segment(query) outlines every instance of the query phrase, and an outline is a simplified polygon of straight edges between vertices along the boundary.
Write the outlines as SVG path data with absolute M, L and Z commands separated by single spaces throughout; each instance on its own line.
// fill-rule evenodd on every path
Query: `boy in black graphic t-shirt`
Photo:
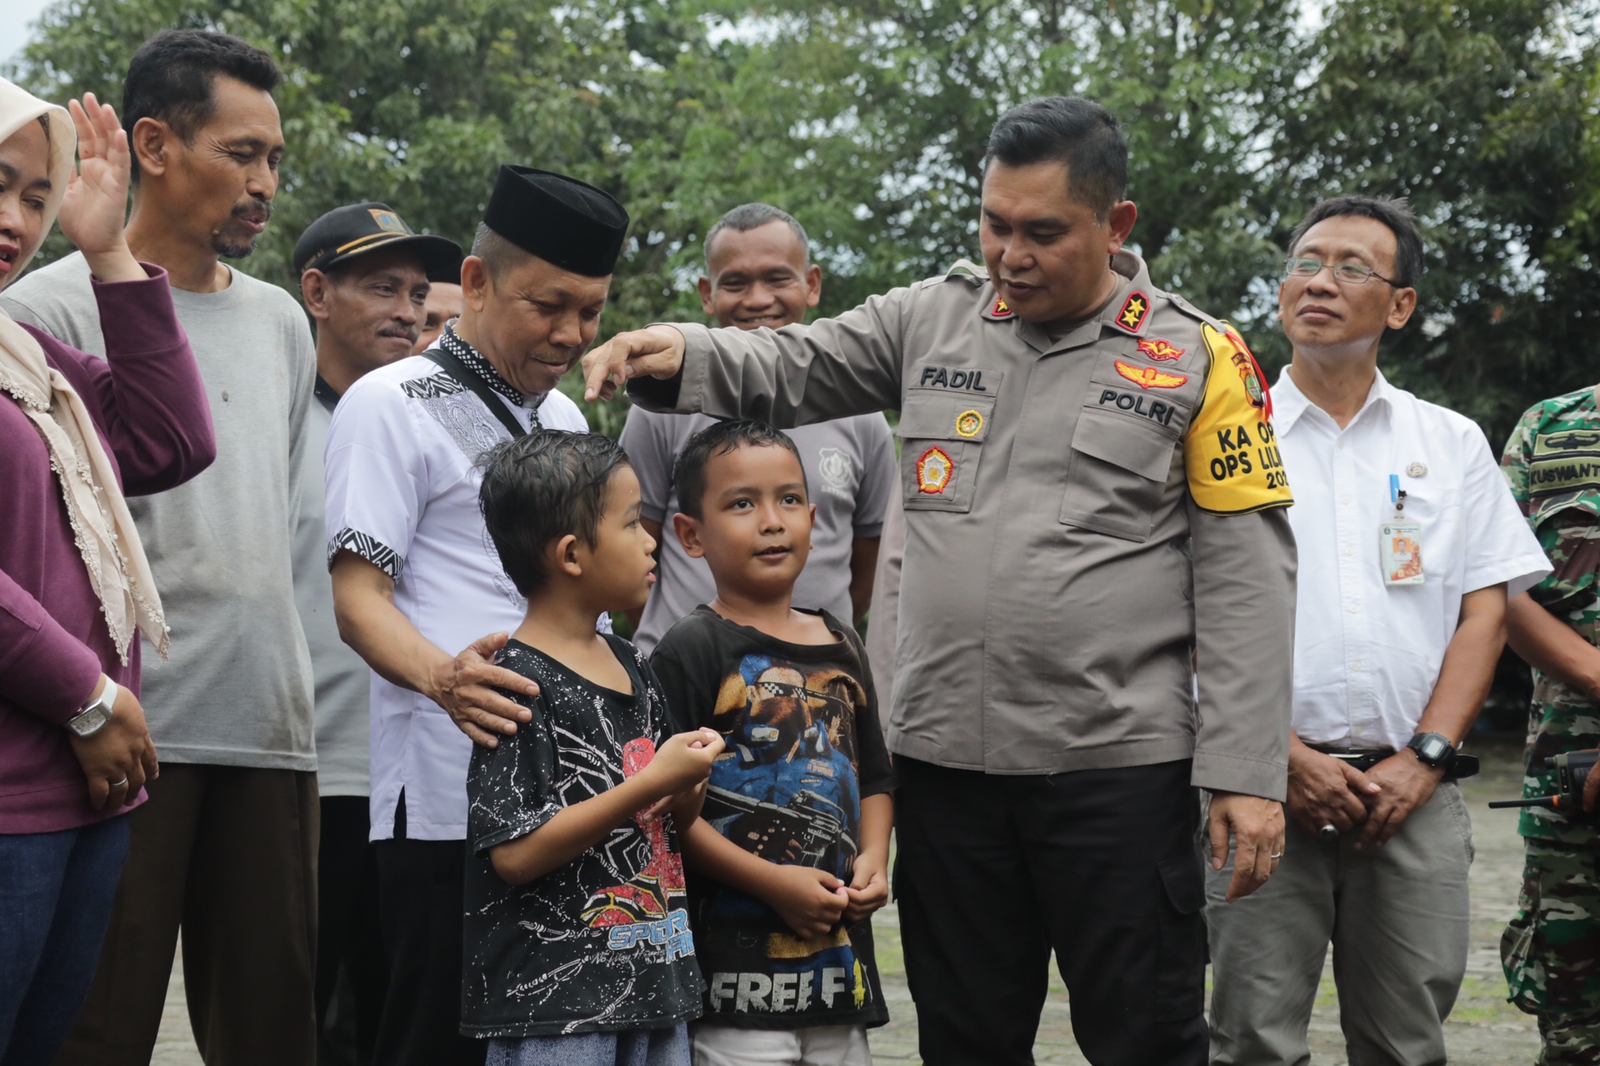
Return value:
M 639 485 L 619 447 L 602 436 L 537 430 L 488 452 L 480 497 L 487 525 L 508 575 L 528 600 L 527 616 L 497 661 L 538 683 L 537 695 L 513 695 L 533 714 L 494 748 L 475 748 L 468 775 L 469 810 L 462 1032 L 489 1039 L 487 1066 L 523 1066 L 553 1062 L 586 1066 L 688 1066 L 686 1021 L 700 1014 L 701 981 L 688 919 L 679 834 L 696 819 L 713 759 L 724 745 L 712 729 L 673 735 L 667 704 L 651 669 L 629 642 L 594 631 L 598 614 L 640 606 L 652 580 L 654 542 L 639 524 Z
M 713 764 L 704 809 L 684 840 L 698 958 L 707 983 L 705 1015 L 693 1032 L 695 1066 L 734 1066 L 753 1061 L 832 1066 L 863 1066 L 871 1062 L 864 1029 L 887 1021 L 874 961 L 869 915 L 887 902 L 887 856 L 892 820 L 892 769 L 877 722 L 875 700 L 863 648 L 853 629 L 824 612 L 792 610 L 789 598 L 810 546 L 811 516 L 803 468 L 787 436 L 759 422 L 733 421 L 710 427 L 688 441 L 674 472 L 684 513 L 673 516 L 674 529 L 689 555 L 708 559 L 719 595 L 676 624 L 651 657 L 680 729 L 711 726 L 727 744 Z

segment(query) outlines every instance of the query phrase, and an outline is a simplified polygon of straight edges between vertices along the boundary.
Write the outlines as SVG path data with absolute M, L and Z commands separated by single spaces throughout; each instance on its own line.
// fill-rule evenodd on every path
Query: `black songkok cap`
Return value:
M 562 269 L 585 276 L 600 277 L 612 274 L 623 246 L 629 217 L 619 201 L 601 190 L 570 177 L 533 168 L 503 164 L 483 219 L 491 230 L 530 253 Z

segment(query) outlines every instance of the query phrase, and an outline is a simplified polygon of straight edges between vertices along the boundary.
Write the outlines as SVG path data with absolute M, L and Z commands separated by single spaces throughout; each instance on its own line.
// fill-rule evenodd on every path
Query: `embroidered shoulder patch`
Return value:
M 1149 312 L 1149 300 L 1145 293 L 1135 290 L 1127 296 L 1116 317 L 1116 324 L 1130 333 L 1137 333 L 1143 324 Z
M 1119 375 L 1139 385 L 1141 389 L 1158 388 L 1177 388 L 1188 382 L 1188 375 L 1165 371 L 1152 367 L 1129 364 L 1120 359 L 1115 359 L 1114 366 Z
M 1180 348 L 1163 339 L 1143 339 L 1138 342 L 1137 348 L 1140 353 L 1155 361 L 1173 361 L 1185 354 L 1186 349 Z
M 1241 336 L 1230 328 L 1222 331 L 1205 322 L 1200 329 L 1210 357 L 1210 369 L 1200 406 L 1192 418 L 1185 437 L 1185 461 L 1189 490 L 1201 510 L 1220 515 L 1244 514 L 1294 503 L 1272 426 L 1270 396 L 1258 366 Z
M 923 494 L 936 495 L 944 492 L 954 472 L 954 464 L 949 454 L 942 448 L 935 446 L 927 449 L 916 461 L 916 470 L 918 481 L 918 491 Z

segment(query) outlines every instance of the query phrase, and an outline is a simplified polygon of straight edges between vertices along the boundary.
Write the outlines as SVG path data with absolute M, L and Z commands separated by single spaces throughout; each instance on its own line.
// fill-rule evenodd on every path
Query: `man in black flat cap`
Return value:
M 303 300 L 316 328 L 316 401 L 308 411 L 301 508 L 294 543 L 294 580 L 297 605 L 310 650 L 315 694 L 315 735 L 321 831 L 318 853 L 317 963 L 315 992 L 319 1062 L 368 1062 L 384 991 L 384 965 L 377 934 L 375 857 L 369 839 L 369 668 L 338 635 L 327 563 L 323 497 L 325 444 L 339 397 L 363 375 L 411 354 L 434 276 L 458 280 L 463 253 L 456 243 L 440 236 L 415 234 L 397 213 L 383 203 L 367 202 L 334 208 L 309 225 L 296 244 L 293 261 Z M 336 987 L 342 990 L 334 1027 L 328 1024 Z
M 372 1058 L 388 1066 L 483 1063 L 484 1043 L 460 1037 L 462 894 L 467 814 L 465 781 L 473 740 L 490 746 L 532 715 L 495 690 L 528 692 L 529 681 L 490 662 L 527 610 L 525 600 L 505 576 L 479 510 L 477 458 L 486 448 L 538 426 L 587 432 L 585 416 L 555 385 L 593 341 L 626 231 L 627 212 L 608 194 L 561 174 L 504 165 L 461 274 L 465 308 L 428 351 L 371 371 L 350 386 L 334 411 L 326 454 L 326 541 L 339 634 L 371 666 L 371 831 L 377 860 L 379 917 L 391 977 Z

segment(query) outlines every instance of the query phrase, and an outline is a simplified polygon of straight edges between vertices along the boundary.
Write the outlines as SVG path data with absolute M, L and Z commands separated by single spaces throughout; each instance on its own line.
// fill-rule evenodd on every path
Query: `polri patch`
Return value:
M 955 423 L 955 433 L 962 438 L 974 438 L 981 432 L 984 424 L 984 417 L 981 412 L 974 409 L 968 409 L 957 415 Z
M 919 493 L 931 495 L 942 494 L 949 484 L 954 472 L 954 462 L 945 450 L 937 446 L 931 446 L 917 459 L 916 466 Z
M 1142 354 L 1155 361 L 1173 361 L 1185 354 L 1186 350 L 1175 346 L 1165 339 L 1141 339 L 1137 345 L 1137 350 Z
M 1131 365 L 1117 358 L 1113 364 L 1119 375 L 1139 385 L 1141 389 L 1160 388 L 1167 389 L 1180 387 L 1189 381 L 1188 375 L 1164 371 L 1154 367 Z
M 1220 515 L 1245 514 L 1293 503 L 1271 420 L 1270 397 L 1253 358 L 1240 335 L 1230 328 L 1223 331 L 1203 322 L 1201 332 L 1210 357 L 1210 366 L 1201 403 L 1187 430 L 1184 448 L 1187 481 L 1192 496 L 1201 510 Z
M 1149 313 L 1149 300 L 1145 293 L 1135 290 L 1128 295 L 1115 320 L 1118 326 L 1131 333 L 1138 333 Z

